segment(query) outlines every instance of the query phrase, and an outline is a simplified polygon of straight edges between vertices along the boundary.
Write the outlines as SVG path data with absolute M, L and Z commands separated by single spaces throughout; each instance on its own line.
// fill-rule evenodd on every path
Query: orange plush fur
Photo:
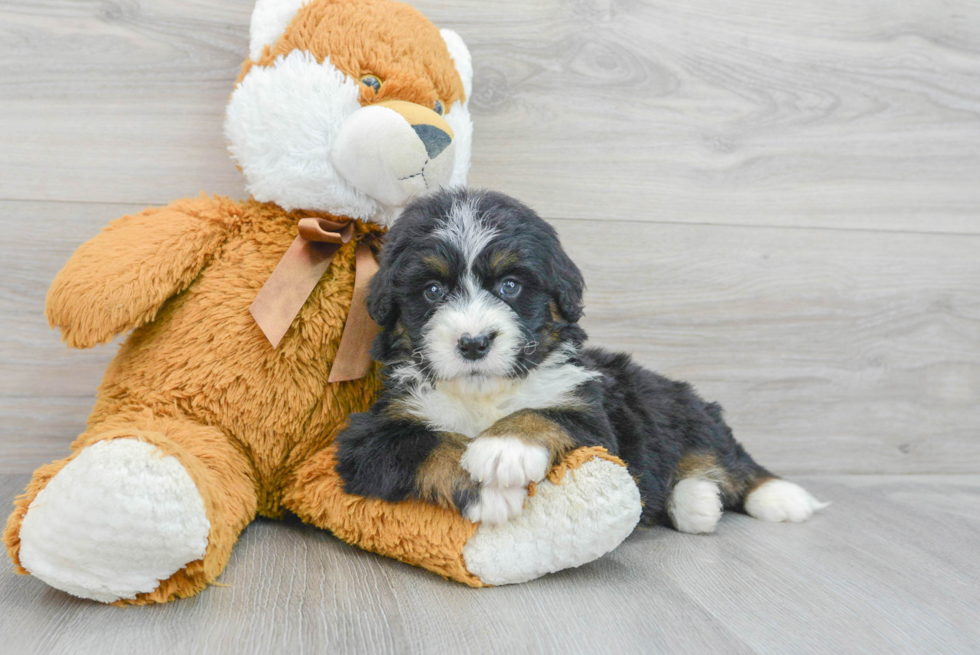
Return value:
M 287 510 L 355 545 L 417 565 L 471 586 L 483 585 L 465 566 L 462 549 L 477 527 L 452 510 L 412 501 L 395 504 L 346 495 L 335 471 L 334 439 L 350 413 L 368 410 L 380 386 L 376 368 L 365 379 L 331 384 L 327 380 L 351 301 L 355 244 L 380 227 L 357 221 L 356 239 L 341 248 L 277 349 L 273 349 L 249 313 L 248 307 L 296 235 L 298 218 L 325 214 L 284 210 L 275 204 L 202 196 L 118 219 L 76 252 L 54 281 L 47 298 L 47 317 L 71 347 L 85 348 L 108 342 L 118 333 L 133 330 L 106 372 L 85 432 L 71 445 L 72 455 L 38 469 L 9 519 L 2 539 L 20 574 L 20 526 L 32 501 L 54 476 L 85 448 L 99 441 L 128 438 L 146 441 L 178 459 L 198 487 L 210 525 L 206 555 L 164 580 L 156 590 L 115 604 L 145 604 L 193 595 L 215 580 L 224 568 L 240 532 L 258 515 L 277 518 Z M 370 0 L 361 4 L 321 3 L 306 6 L 275 47 L 244 67 L 270 65 L 276 57 L 298 47 L 326 57 L 351 77 L 370 72 L 386 79 L 382 94 L 367 90 L 361 104 L 397 97 L 430 107 L 437 97 L 448 106 L 464 95 L 462 84 L 436 28 L 412 8 L 382 0 Z M 590 458 L 593 452 L 568 459 L 559 472 Z M 330 22 L 330 30 L 317 29 L 322 20 Z

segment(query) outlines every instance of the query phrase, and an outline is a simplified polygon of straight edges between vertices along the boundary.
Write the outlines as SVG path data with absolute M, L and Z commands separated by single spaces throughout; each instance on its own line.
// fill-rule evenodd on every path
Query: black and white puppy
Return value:
M 578 321 L 582 315 L 583 277 L 565 253 L 553 228 L 522 203 L 496 192 L 453 190 L 420 199 L 408 206 L 387 235 L 368 302 L 370 314 L 382 329 L 374 345 L 374 356 L 384 364 L 385 390 L 370 412 L 354 415 L 339 437 L 338 470 L 349 493 L 397 501 L 411 497 L 458 509 L 472 521 L 503 522 L 521 512 L 530 482 L 539 482 L 563 455 L 576 447 L 599 445 L 623 459 L 637 482 L 643 502 L 642 523 L 670 522 L 682 532 L 711 532 L 724 509 L 743 510 L 760 520 L 801 521 L 823 506 L 800 486 L 781 480 L 756 463 L 733 438 L 719 405 L 701 400 L 687 383 L 670 381 L 633 363 L 628 355 L 583 347 L 586 336 Z

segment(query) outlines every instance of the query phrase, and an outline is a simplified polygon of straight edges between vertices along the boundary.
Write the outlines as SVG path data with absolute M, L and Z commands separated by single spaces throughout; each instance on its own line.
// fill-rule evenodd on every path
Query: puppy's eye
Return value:
M 442 116 L 445 110 L 442 102 L 438 99 L 434 102 L 433 109 L 438 115 Z
M 364 75 L 360 80 L 361 84 L 366 86 L 377 92 L 379 91 L 382 83 L 380 79 L 373 75 Z
M 443 286 L 437 282 L 431 282 L 426 285 L 424 292 L 424 295 L 427 300 L 434 303 L 445 297 L 445 291 Z
M 516 298 L 520 293 L 522 289 L 521 285 L 515 278 L 506 278 L 499 284 L 498 293 L 505 298 Z

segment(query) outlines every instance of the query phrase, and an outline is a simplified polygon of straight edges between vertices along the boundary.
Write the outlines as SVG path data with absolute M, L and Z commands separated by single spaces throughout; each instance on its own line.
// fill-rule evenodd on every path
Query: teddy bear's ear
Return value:
M 457 71 L 461 78 L 463 83 L 467 102 L 471 94 L 473 72 L 471 58 L 469 51 L 462 38 L 454 31 L 447 29 L 441 29 L 440 33 L 447 46 L 454 63 Z
M 266 45 L 273 47 L 285 31 L 287 27 L 300 8 L 311 0 L 257 0 L 251 19 L 250 30 L 250 57 L 253 61 L 257 61 Z

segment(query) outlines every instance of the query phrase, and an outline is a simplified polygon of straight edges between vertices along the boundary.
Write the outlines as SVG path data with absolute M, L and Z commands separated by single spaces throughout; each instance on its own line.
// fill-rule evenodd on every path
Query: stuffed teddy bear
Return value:
M 498 526 L 474 524 L 450 509 L 413 501 L 395 504 L 346 494 L 335 468 L 334 440 L 349 414 L 370 408 L 379 388 L 377 368 L 365 354 L 375 329 L 362 308 L 379 238 L 408 200 L 430 189 L 466 182 L 472 129 L 467 107 L 472 73 L 469 53 L 457 33 L 438 29 L 410 6 L 386 0 L 258 0 L 251 22 L 250 50 L 227 108 L 226 131 L 230 152 L 246 179 L 250 200 L 200 196 L 118 219 L 75 252 L 48 292 L 46 314 L 70 347 L 89 348 L 131 330 L 105 375 L 86 429 L 72 445 L 70 456 L 37 469 L 10 517 L 3 538 L 17 570 L 77 596 L 115 604 L 148 604 L 196 594 L 220 575 L 242 530 L 258 515 L 277 518 L 287 510 L 357 546 L 407 562 L 471 586 L 519 582 L 593 560 L 617 546 L 633 529 L 640 515 L 639 494 L 623 463 L 600 449 L 575 450 L 534 490 L 520 518 Z

